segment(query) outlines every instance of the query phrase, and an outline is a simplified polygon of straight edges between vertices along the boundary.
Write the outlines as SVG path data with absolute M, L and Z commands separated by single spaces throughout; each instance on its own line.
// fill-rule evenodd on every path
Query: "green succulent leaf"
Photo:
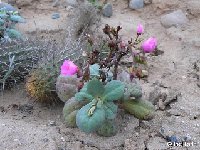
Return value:
M 80 91 L 81 92 L 76 93 L 75 95 L 75 99 L 78 101 L 82 101 L 86 100 L 91 101 L 94 99 L 92 95 L 87 92 L 87 87 L 88 83 L 86 83 Z
M 20 39 L 22 37 L 21 33 L 14 29 L 7 29 L 6 31 L 7 35 L 11 38 L 15 38 Z
M 154 114 L 154 107 L 149 101 L 141 100 L 127 100 L 129 101 L 124 101 L 123 104 L 122 103 L 124 109 L 135 117 L 141 120 L 149 120 L 153 118 Z
M 104 101 L 112 101 L 121 99 L 123 97 L 125 86 L 121 81 L 117 80 L 113 80 L 109 82 L 105 85 L 105 91 L 103 95 L 104 95 L 103 98 Z
M 25 23 L 25 19 L 18 15 L 11 15 L 10 18 L 11 21 L 22 23 Z
M 90 68 L 90 75 L 91 77 L 100 76 L 99 69 L 100 71 L 100 66 L 97 64 L 93 64 L 95 65 L 90 65 L 89 70 Z
M 115 119 L 115 118 L 117 114 L 117 109 L 118 109 L 117 105 L 116 105 L 112 102 L 108 102 L 104 104 L 104 106 L 106 114 L 106 119 Z
M 79 110 L 75 110 L 73 111 L 69 114 L 66 116 L 64 116 L 64 121 L 68 127 L 76 127 L 76 115 L 78 111 Z
M 133 83 L 131 84 L 127 84 L 126 82 L 125 86 L 125 90 L 123 100 L 131 100 L 129 99 L 133 98 L 137 99 L 142 97 L 142 89 L 140 85 L 138 84 Z
M 90 108 L 93 108 L 93 104 L 92 102 L 82 107 L 78 112 L 76 116 L 76 123 L 79 129 L 84 132 L 89 133 L 96 131 L 103 123 L 105 120 L 105 112 L 103 108 L 97 108 L 93 111 L 93 115 L 88 115 L 88 111 L 92 109 Z
M 94 97 L 97 98 L 97 97 L 101 97 L 102 96 L 104 92 L 104 88 L 103 83 L 96 79 L 94 79 L 90 81 L 87 86 L 87 93 L 88 93 Z
M 2 25 L 6 22 L 4 20 L 0 18 L 0 25 Z

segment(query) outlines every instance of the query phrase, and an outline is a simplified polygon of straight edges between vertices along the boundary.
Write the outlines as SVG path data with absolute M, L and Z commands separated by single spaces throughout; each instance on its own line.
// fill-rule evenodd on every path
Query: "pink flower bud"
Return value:
M 142 24 L 139 24 L 137 27 L 137 34 L 140 35 L 144 32 L 144 29 Z
M 121 41 L 120 44 L 120 48 L 124 49 L 126 46 L 126 45 L 125 41 Z
M 61 66 L 61 75 L 70 76 L 76 74 L 78 70 L 78 66 L 75 65 L 72 61 L 66 60 L 62 63 L 64 64 Z
M 147 40 L 142 44 L 142 48 L 145 53 L 150 53 L 154 51 L 157 45 L 157 42 L 156 38 L 152 37 Z

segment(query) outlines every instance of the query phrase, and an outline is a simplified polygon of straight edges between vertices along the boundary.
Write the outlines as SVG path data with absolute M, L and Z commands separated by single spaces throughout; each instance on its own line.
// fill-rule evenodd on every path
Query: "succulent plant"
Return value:
M 67 126 L 72 127 L 76 127 L 76 115 L 79 109 L 88 103 L 87 101 L 82 101 L 80 102 L 76 101 L 74 97 L 71 98 L 66 102 L 64 107 L 63 110 L 64 122 L 65 122 Z
M 73 76 L 67 76 L 61 75 L 57 78 L 56 87 L 56 91 L 58 95 L 58 96 L 60 99 L 61 100 L 64 102 L 65 102 L 76 94 L 77 91 L 78 79 L 75 75 Z
M 58 71 L 57 71 L 56 67 L 49 67 L 45 68 L 40 68 L 33 70 L 29 77 L 27 78 L 26 85 L 26 89 L 29 95 L 36 100 L 40 102 L 49 103 L 51 103 L 57 101 L 58 99 L 56 92 L 55 85 L 56 81 L 55 81 L 58 75 Z
M 134 116 L 135 117 L 141 120 L 149 120 L 153 118 L 154 114 L 154 106 L 148 101 L 142 100 L 138 99 L 140 100 L 130 100 L 124 101 L 122 105 L 124 110 L 128 112 Z
M 4 8 L 0 8 L 0 41 L 6 42 L 7 41 L 11 41 L 11 39 L 21 39 L 22 37 L 21 33 L 15 29 L 15 25 L 18 23 L 25 23 L 25 19 L 21 17 L 17 11 L 10 11 L 7 9 L 3 7 Z
M 106 120 L 115 119 L 117 111 L 117 105 L 112 101 L 116 101 L 119 100 L 123 97 L 124 89 L 124 84 L 121 82 L 117 80 L 113 80 L 109 82 L 105 85 L 103 85 L 103 83 L 96 79 L 93 79 L 85 85 L 81 91 L 75 95 L 76 100 L 81 101 L 85 100 L 89 100 L 91 102 L 90 103 L 82 107 L 78 112 L 76 117 L 76 121 L 78 128 L 85 132 L 89 133 L 92 132 L 97 131 L 97 130 Z

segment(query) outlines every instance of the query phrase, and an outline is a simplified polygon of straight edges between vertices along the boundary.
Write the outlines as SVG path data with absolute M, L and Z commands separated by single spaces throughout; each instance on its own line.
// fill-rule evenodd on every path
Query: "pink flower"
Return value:
M 68 75 L 68 76 L 76 74 L 78 70 L 78 66 L 75 65 L 72 61 L 66 60 L 62 63 L 64 64 L 61 66 L 61 75 Z
M 137 34 L 140 35 L 144 32 L 144 29 L 142 24 L 139 24 L 137 27 Z
M 157 42 L 156 38 L 152 37 L 147 40 L 142 44 L 142 48 L 145 53 L 150 53 L 154 51 L 157 45 Z

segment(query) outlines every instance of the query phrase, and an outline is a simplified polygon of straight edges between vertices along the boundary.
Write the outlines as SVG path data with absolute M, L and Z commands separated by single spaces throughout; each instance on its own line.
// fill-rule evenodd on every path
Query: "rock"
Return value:
M 58 13 L 53 13 L 51 17 L 52 19 L 56 19 L 60 18 L 60 14 Z
M 16 3 L 18 7 L 20 7 L 31 6 L 33 2 L 33 0 L 16 0 Z
M 149 96 L 149 100 L 152 104 L 156 105 L 160 98 L 161 98 L 162 94 L 160 88 L 156 87 L 152 92 L 150 92 Z
M 151 4 L 153 0 L 144 0 L 144 4 L 146 5 Z
M 3 8 L 4 8 L 8 11 L 16 11 L 18 10 L 11 5 L 7 3 L 1 2 L 0 3 L 0 9 Z
M 134 9 L 140 9 L 144 7 L 144 0 L 130 0 L 129 4 L 129 8 Z
M 69 5 L 74 7 L 77 6 L 78 3 L 77 0 L 66 0 L 66 3 Z
M 173 26 L 175 26 L 175 27 L 183 25 L 187 23 L 188 21 L 188 20 L 186 16 L 182 11 L 183 10 L 179 10 L 175 11 L 171 13 L 165 15 L 161 17 L 161 23 L 165 28 L 169 28 Z
M 56 122 L 54 121 L 49 120 L 48 125 L 49 126 L 56 126 Z
M 107 17 L 111 17 L 113 13 L 112 4 L 108 3 L 103 7 L 103 15 Z
M 194 16 L 195 17 L 199 17 L 200 13 L 200 1 L 198 0 L 193 0 L 191 1 L 192 0 L 188 1 L 187 5 L 187 9 L 189 13 L 190 14 Z
M 8 0 L 8 3 L 12 5 L 16 4 L 16 0 Z
M 168 142 L 177 143 L 181 142 L 180 138 L 174 135 L 170 136 L 167 136 L 166 139 Z

